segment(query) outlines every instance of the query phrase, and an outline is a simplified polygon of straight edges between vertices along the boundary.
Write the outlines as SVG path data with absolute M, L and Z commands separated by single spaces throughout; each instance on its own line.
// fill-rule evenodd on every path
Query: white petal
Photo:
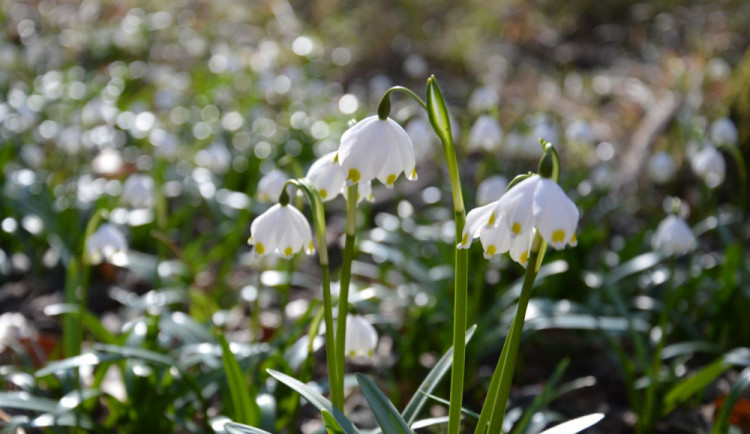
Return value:
M 529 230 L 520 234 L 513 239 L 510 249 L 510 255 L 512 259 L 526 268 L 528 261 L 528 254 L 531 244 L 532 239 L 534 234 L 534 230 Z
M 567 196 L 557 183 L 551 179 L 542 178 L 538 184 L 534 195 L 533 208 L 533 213 L 535 224 L 545 241 L 556 249 L 562 249 L 574 238 L 579 218 L 579 212 L 576 206 Z
M 534 192 L 540 179 L 539 175 L 532 175 L 517 184 L 508 191 L 497 201 L 496 214 L 498 217 L 502 217 L 502 221 L 511 232 L 512 237 L 532 229 L 534 225 L 532 214 L 532 209 Z
M 496 207 L 496 203 L 492 203 L 487 205 L 473 209 L 467 214 L 463 231 L 461 243 L 456 247 L 461 248 L 466 248 L 470 247 L 472 240 L 480 235 L 481 229 L 496 223 L 493 216 Z
M 488 259 L 494 255 L 504 253 L 510 250 L 512 243 L 510 232 L 504 225 L 500 225 L 497 227 L 485 227 L 480 232 L 480 238 L 484 251 L 484 256 Z
M 325 155 L 314 162 L 309 169 L 305 178 L 317 188 L 323 201 L 329 201 L 335 198 L 339 193 L 345 184 L 345 176 L 343 170 L 340 165 L 334 162 L 336 151 Z

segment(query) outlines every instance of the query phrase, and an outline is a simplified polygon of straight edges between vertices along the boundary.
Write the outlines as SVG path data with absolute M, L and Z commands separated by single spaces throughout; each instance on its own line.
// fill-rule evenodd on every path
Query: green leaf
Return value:
M 260 420 L 260 410 L 256 402 L 252 399 L 247 379 L 243 374 L 236 359 L 233 354 L 227 341 L 223 334 L 218 334 L 217 337 L 222 349 L 222 361 L 231 399 L 234 418 L 239 422 L 252 425 L 257 424 Z
M 264 430 L 250 426 L 234 422 L 229 422 L 224 425 L 224 429 L 227 433 L 232 434 L 271 434 Z
M 26 392 L 14 392 L 0 392 L 0 408 L 9 408 L 49 413 L 55 413 L 58 409 L 58 403 L 55 401 L 50 399 L 34 396 Z
M 412 425 L 428 398 L 428 394 L 431 394 L 440 381 L 449 371 L 452 364 L 453 349 L 451 346 L 431 370 L 420 385 L 417 391 L 406 406 L 402 414 L 403 418 L 410 427 Z M 465 342 L 467 343 L 471 340 L 476 330 L 476 325 L 472 325 L 469 329 L 466 334 Z
M 123 359 L 123 356 L 111 354 L 105 355 L 94 353 L 86 353 L 81 355 L 72 357 L 58 361 L 50 363 L 37 371 L 34 375 L 38 378 L 55 373 L 85 366 L 93 366 L 105 362 Z
M 100 351 L 116 354 L 126 358 L 135 358 L 155 364 L 170 367 L 176 366 L 176 362 L 172 357 L 159 353 L 139 348 L 123 346 L 97 344 L 93 347 Z
M 665 396 L 661 407 L 663 416 L 672 411 L 676 406 L 686 401 L 694 395 L 707 387 L 712 382 L 727 370 L 731 366 L 722 358 L 704 367 L 691 376 L 672 387 Z
M 426 94 L 426 101 L 428 116 L 431 123 L 434 129 L 445 145 L 451 145 L 453 144 L 450 120 L 446 104 L 439 86 L 435 77 L 431 76 L 427 81 Z
M 378 387 L 374 384 L 370 378 L 362 374 L 356 373 L 357 380 L 383 432 L 390 434 L 393 433 L 411 433 L 409 426 L 404 420 L 393 405 Z
M 326 428 L 329 433 L 340 434 L 345 434 L 343 430 L 331 413 L 325 410 L 322 410 L 321 413 L 324 424 Z
M 267 372 L 272 376 L 289 387 L 297 392 L 321 412 L 324 410 L 332 414 L 336 421 L 346 434 L 357 433 L 359 432 L 350 420 L 338 409 L 333 407 L 331 403 L 316 391 L 305 384 L 283 373 L 268 368 Z
M 540 433 L 541 434 L 574 434 L 582 431 L 596 424 L 604 418 L 604 414 L 600 413 L 593 413 L 588 415 L 576 418 L 555 426 Z
M 557 386 L 566 370 L 569 364 L 570 359 L 566 358 L 557 364 L 554 372 L 548 379 L 541 393 L 537 395 L 531 405 L 526 410 L 521 418 L 514 428 L 514 433 L 525 433 L 534 415 L 542 408 L 548 405 L 554 398 L 554 390 Z
M 714 426 L 712 430 L 712 434 L 720 434 L 728 432 L 729 424 L 729 417 L 735 405 L 744 392 L 750 385 L 750 368 L 745 368 L 740 374 L 735 384 L 733 384 L 716 417 Z

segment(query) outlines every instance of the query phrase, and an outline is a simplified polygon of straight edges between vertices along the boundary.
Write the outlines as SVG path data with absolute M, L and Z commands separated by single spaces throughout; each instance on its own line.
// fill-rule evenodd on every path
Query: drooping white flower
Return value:
M 25 318 L 21 313 L 15 312 L 8 312 L 0 315 L 0 353 L 4 352 L 6 348 L 18 344 L 21 340 L 28 339 L 35 339 L 37 335 L 37 331 L 32 323 Z
M 596 139 L 593 131 L 590 125 L 587 121 L 579 119 L 569 124 L 565 130 L 565 137 L 567 142 L 572 143 L 580 143 L 589 145 L 593 145 Z
M 125 237 L 115 225 L 108 223 L 104 223 L 97 230 L 88 237 L 85 248 L 88 262 L 92 264 L 97 264 L 106 261 L 115 265 L 122 266 L 127 265 L 128 261 L 127 253 L 128 247 Z
M 499 146 L 503 139 L 503 132 L 500 124 L 495 117 L 486 114 L 478 117 L 472 126 L 470 130 L 468 143 L 471 150 L 479 150 L 481 149 L 489 151 L 495 150 Z
M 709 188 L 716 188 L 723 182 L 725 175 L 725 160 L 721 153 L 714 147 L 707 143 L 701 151 L 693 155 L 691 159 L 691 166 L 694 172 L 703 179 Z
M 467 216 L 466 223 L 458 248 L 468 248 L 472 239 L 481 236 L 481 231 L 487 227 L 504 227 L 512 240 L 522 235 L 527 236 L 530 231 L 537 229 L 544 240 L 554 248 L 561 249 L 568 245 L 573 246 L 577 244 L 575 232 L 578 224 L 579 212 L 576 206 L 554 180 L 536 175 L 531 175 L 514 186 L 497 201 L 471 211 Z M 498 251 L 502 250 L 498 245 Z
M 499 93 L 493 87 L 487 86 L 482 86 L 475 89 L 470 96 L 468 103 L 469 110 L 473 113 L 480 113 L 496 107 L 499 103 Z
M 153 206 L 155 199 L 155 187 L 153 179 L 149 175 L 143 174 L 133 174 L 124 183 L 120 199 L 123 204 L 136 208 L 149 208 Z
M 497 200 L 505 193 L 508 183 L 505 177 L 498 175 L 493 175 L 483 180 L 479 185 L 477 191 L 477 203 L 481 206 Z
M 309 255 L 314 252 L 311 229 L 307 220 L 301 212 L 292 206 L 288 205 L 276 204 L 255 219 L 251 225 L 251 235 L 248 243 L 254 246 L 254 252 L 258 255 L 270 253 L 276 253 L 290 259 L 294 254 L 304 248 Z
M 695 249 L 696 240 L 692 231 L 684 220 L 674 215 L 669 215 L 659 224 L 651 241 L 653 249 L 659 250 L 668 255 L 681 255 Z
M 257 189 L 257 193 L 258 199 L 262 202 L 270 203 L 277 202 L 286 182 L 289 178 L 281 170 L 274 169 L 260 179 Z
M 377 332 L 370 322 L 361 315 L 351 314 L 346 316 L 345 354 L 351 358 L 362 356 L 370 358 L 373 356 L 378 340 Z
M 366 182 L 376 178 L 390 189 L 402 171 L 408 180 L 417 180 L 415 155 L 412 142 L 408 135 L 401 126 L 390 118 L 382 120 L 375 116 L 370 116 L 355 124 L 342 135 L 341 142 L 336 158 L 343 169 L 348 183 Z
M 323 201 L 329 201 L 334 199 L 340 194 L 346 197 L 346 185 L 344 172 L 340 165 L 335 162 L 336 152 L 331 152 L 316 160 L 311 166 L 306 174 L 305 178 L 316 187 Z M 371 202 L 375 200 L 372 194 L 371 182 L 360 182 L 356 184 L 358 190 L 357 199 L 358 203 L 365 199 Z
M 652 155 L 652 156 L 649 160 L 647 168 L 647 172 L 649 176 L 655 183 L 660 184 L 666 183 L 673 178 L 677 168 L 672 156 L 668 152 L 662 151 L 658 151 Z
M 710 129 L 710 137 L 712 141 L 718 145 L 722 145 L 726 144 L 731 145 L 735 145 L 738 140 L 738 132 L 734 123 L 729 118 L 720 118 L 712 123 Z
M 421 117 L 417 117 L 409 121 L 405 128 L 405 130 L 413 142 L 415 155 L 417 159 L 423 158 L 429 155 L 435 147 L 439 145 L 439 139 L 433 131 L 429 121 Z
M 226 172 L 230 167 L 232 156 L 229 150 L 222 143 L 212 143 L 210 146 L 197 152 L 195 156 L 195 162 L 198 166 L 206 168 L 215 173 L 222 174 Z

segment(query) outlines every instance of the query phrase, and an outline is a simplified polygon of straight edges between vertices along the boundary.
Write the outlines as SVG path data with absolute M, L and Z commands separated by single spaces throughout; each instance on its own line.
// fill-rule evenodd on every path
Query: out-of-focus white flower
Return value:
M 430 124 L 425 118 L 418 117 L 409 121 L 409 122 L 406 126 L 405 130 L 413 142 L 415 154 L 416 158 L 423 158 L 429 155 L 432 151 L 439 143 L 439 139 L 432 129 Z
M 610 188 L 612 183 L 612 168 L 607 164 L 600 164 L 593 169 L 590 173 L 590 178 L 595 187 L 601 190 L 606 190 Z
M 568 125 L 565 131 L 565 137 L 567 142 L 572 143 L 580 143 L 590 145 L 594 144 L 596 139 L 590 124 L 584 120 L 576 120 Z
M 721 153 L 714 147 L 707 143 L 701 151 L 693 155 L 691 159 L 691 166 L 694 172 L 703 179 L 709 188 L 716 188 L 723 182 L 725 175 L 725 160 Z
M 480 113 L 497 107 L 499 103 L 499 93 L 493 88 L 489 86 L 482 86 L 475 89 L 470 96 L 468 104 L 469 110 L 473 113 Z
M 660 184 L 666 183 L 674 177 L 676 170 L 676 165 L 671 155 L 664 151 L 658 151 L 652 155 L 648 163 L 647 172 L 649 176 L 655 183 Z
M 336 152 L 332 152 L 320 158 L 313 163 L 306 174 L 305 178 L 313 184 L 319 192 L 323 201 L 329 201 L 334 199 L 340 194 L 346 197 L 346 184 L 343 170 L 339 164 L 335 163 L 335 158 Z M 357 182 L 357 199 L 358 203 L 365 199 L 371 202 L 375 200 L 372 194 L 371 182 Z
M 481 206 L 497 200 L 505 193 L 508 185 L 507 179 L 505 177 L 498 175 L 494 175 L 485 179 L 479 184 L 477 192 L 477 204 Z
M 540 138 L 554 144 L 558 142 L 558 129 L 553 120 L 550 116 L 544 114 L 540 114 L 533 117 L 530 122 L 530 131 L 528 141 L 520 148 L 521 156 L 529 158 L 537 158 L 541 156 L 543 152 L 542 147 L 537 143 Z
M 309 168 L 305 178 L 316 187 L 323 201 L 329 201 L 335 198 L 345 185 L 345 177 L 342 167 L 335 162 L 336 151 L 325 155 L 314 162 Z
M 195 162 L 198 166 L 203 167 L 217 174 L 223 174 L 229 169 L 232 157 L 230 152 L 222 143 L 213 143 L 206 148 L 197 152 L 195 156 Z
M 90 235 L 86 241 L 86 249 L 87 260 L 92 264 L 97 264 L 105 261 L 120 266 L 125 266 L 128 262 L 127 252 L 128 248 L 127 242 L 124 236 L 116 226 L 109 223 L 104 223 L 94 233 Z
M 153 179 L 149 175 L 143 174 L 133 174 L 124 183 L 120 199 L 123 204 L 136 208 L 149 208 L 153 206 L 155 199 L 155 187 Z
M 390 118 L 382 120 L 375 116 L 370 116 L 355 124 L 342 135 L 341 142 L 336 158 L 343 169 L 348 183 L 366 182 L 376 178 L 390 189 L 402 171 L 409 180 L 417 180 L 415 155 L 412 142 L 408 135 L 401 126 Z
M 378 336 L 374 327 L 362 315 L 350 314 L 346 318 L 345 352 L 348 357 L 352 358 L 360 356 L 371 358 L 374 354 L 375 349 L 378 341 Z
M 119 151 L 110 147 L 106 147 L 91 161 L 93 172 L 99 175 L 112 175 L 119 172 L 123 164 L 123 160 Z
M 729 118 L 720 118 L 712 123 L 710 129 L 710 137 L 712 141 L 718 145 L 735 145 L 738 140 L 738 132 L 734 123 Z
M 493 116 L 485 114 L 478 117 L 472 126 L 470 130 L 468 142 L 470 150 L 476 150 L 483 149 L 489 151 L 495 150 L 501 144 L 503 137 L 503 133 L 501 125 Z
M 257 189 L 257 195 L 259 200 L 263 202 L 270 203 L 277 202 L 286 182 L 289 178 L 281 170 L 274 169 L 260 179 Z
M 674 215 L 668 215 L 658 226 L 652 240 L 652 246 L 655 250 L 659 250 L 668 255 L 681 255 L 695 249 L 696 240 L 691 230 L 684 220 Z
M 37 334 L 36 330 L 32 323 L 27 320 L 22 314 L 15 312 L 10 312 L 0 315 L 0 354 L 7 348 L 18 343 L 21 339 L 35 339 Z
M 292 206 L 288 205 L 276 204 L 255 219 L 251 225 L 251 236 L 247 243 L 254 245 L 254 252 L 258 255 L 274 252 L 290 259 L 294 254 L 304 248 L 309 255 L 314 252 L 311 229 L 307 220 L 301 212 Z
M 529 237 L 532 230 L 536 229 L 547 243 L 558 250 L 568 245 L 573 246 L 577 245 L 576 232 L 579 216 L 579 212 L 576 206 L 554 180 L 537 175 L 532 175 L 517 184 L 503 195 L 499 200 L 473 210 L 467 215 L 465 227 L 458 248 L 469 248 L 472 239 L 479 237 L 489 228 L 503 228 L 507 233 L 507 237 L 501 233 L 486 234 L 486 239 L 501 240 L 492 250 L 485 243 L 485 254 L 491 256 L 511 249 L 519 236 Z M 517 256 L 520 260 L 522 254 L 516 249 Z

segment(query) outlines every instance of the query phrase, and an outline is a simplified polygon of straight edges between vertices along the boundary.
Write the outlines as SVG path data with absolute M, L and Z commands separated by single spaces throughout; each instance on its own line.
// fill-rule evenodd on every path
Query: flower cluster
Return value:
M 528 252 L 536 230 L 548 244 L 557 249 L 561 249 L 568 245 L 573 246 L 577 244 L 576 236 L 579 214 L 577 207 L 553 179 L 534 174 L 527 177 L 518 183 L 496 201 L 475 209 L 468 213 L 459 248 L 468 248 L 474 238 L 480 238 L 487 258 L 499 253 L 510 252 L 511 257 L 525 267 L 528 260 Z

